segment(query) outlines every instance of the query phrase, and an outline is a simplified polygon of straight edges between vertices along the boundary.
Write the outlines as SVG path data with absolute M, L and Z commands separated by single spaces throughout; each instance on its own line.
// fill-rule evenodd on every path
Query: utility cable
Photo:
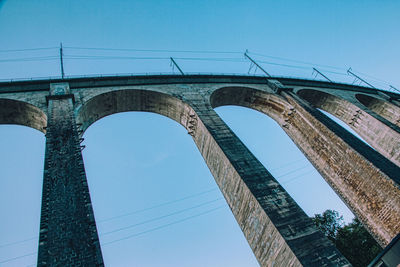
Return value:
M 168 53 L 199 53 L 220 54 L 242 54 L 242 52 L 236 51 L 216 51 L 196 50 L 176 50 L 156 49 L 139 49 L 119 48 L 109 48 L 81 47 L 69 46 L 65 46 L 63 47 L 68 49 L 85 50 L 89 50 L 110 51 L 122 51 L 143 52 L 147 52 Z
M 168 227 L 172 225 L 176 224 L 195 218 L 212 212 L 216 210 L 220 209 L 224 207 L 224 205 L 217 207 L 198 214 L 186 217 L 182 219 L 166 224 L 162 225 L 158 227 L 151 228 L 151 229 L 134 234 L 121 238 L 108 242 L 101 244 L 102 246 L 112 244 L 117 242 L 135 237 L 151 232 L 164 228 Z
M 287 184 L 293 181 L 303 177 L 307 174 L 308 174 L 314 171 L 313 169 L 311 170 L 310 170 L 304 173 L 291 178 L 292 179 L 286 180 L 288 181 L 284 181 L 280 184 Z
M 135 237 L 167 227 L 176 224 L 198 217 L 207 214 L 216 210 L 224 207 L 224 205 L 211 209 L 201 213 L 186 217 L 182 219 L 166 224 L 144 231 L 108 242 L 101 244 L 103 245 L 107 245 Z M 117 232 L 131 228 L 164 218 L 172 216 L 177 214 L 182 213 L 188 210 L 194 209 L 222 199 L 224 198 L 220 198 L 209 201 L 184 209 L 165 215 L 157 217 L 138 223 L 120 228 L 101 234 L 102 236 Z M 12 258 L 7 259 L 0 262 L 3 263 L 15 260 L 36 254 L 37 252 L 26 254 Z M 301 177 L 315 170 L 311 170 L 307 172 L 296 176 L 286 181 L 282 182 L 282 184 L 286 184 Z M 279 178 L 288 175 L 309 166 L 303 166 L 279 176 L 276 176 Z M 169 202 L 168 203 L 176 202 L 187 198 L 194 197 L 194 195 L 181 199 Z M 211 190 L 205 191 L 195 195 L 203 194 L 209 191 L 214 191 L 215 189 Z M 166 205 L 166 203 L 151 207 L 152 208 L 163 205 Z M 11 245 L 17 242 L 6 244 L 1 246 Z M 20 242 L 31 240 L 36 238 L 31 238 Z M 291 162 L 298 162 L 299 160 Z
M 166 57 L 140 57 L 122 56 L 96 56 L 78 55 L 67 55 L 63 58 L 70 59 L 89 59 L 87 60 L 94 59 L 129 59 L 148 60 L 154 60 L 154 59 L 158 60 L 163 59 L 161 60 L 168 59 L 170 58 Z
M 288 175 L 303 169 L 310 167 L 311 166 L 306 165 L 304 166 L 303 166 L 294 170 L 288 172 L 282 175 L 277 176 L 277 178 L 280 178 Z
M 248 54 L 258 55 L 259 56 L 263 57 L 276 59 L 291 62 L 298 63 L 307 65 L 323 67 L 335 69 L 340 70 L 346 71 L 344 70 L 346 69 L 338 67 L 334 66 L 317 64 L 310 62 L 297 60 L 289 59 L 288 58 L 272 56 L 259 53 L 252 52 L 248 52 Z
M 257 62 L 266 64 L 280 66 L 292 68 L 302 69 L 311 70 L 311 68 L 309 67 L 295 65 L 291 65 L 287 64 L 277 63 L 266 61 L 257 61 Z
M 22 258 L 33 255 L 34 255 L 38 252 L 33 252 L 31 253 L 30 253 L 19 256 L 11 258 L 1 261 L 0 262 L 0 263 L 4 263 L 16 260 Z
M 135 214 L 150 210 L 175 203 L 180 202 L 184 200 L 192 198 L 209 193 L 218 189 L 216 188 L 214 188 L 191 195 L 178 199 L 155 205 L 147 208 L 137 210 L 108 218 L 100 220 L 97 222 L 102 223 L 108 221 L 109 221 L 123 217 L 124 217 Z
M 116 59 L 133 60 L 168 60 L 171 58 L 169 57 L 143 57 L 121 56 L 99 56 L 77 55 L 67 55 L 63 58 L 67 59 L 71 59 L 96 60 Z M 175 57 L 175 59 L 183 60 L 202 61 L 213 61 L 234 62 L 245 62 L 245 60 L 240 58 L 213 58 L 207 57 L 209 58 L 193 57 Z
M 200 213 L 190 216 L 184 218 L 173 222 L 156 227 L 152 228 L 148 230 L 144 231 L 115 240 L 101 244 L 102 245 L 107 245 L 134 237 L 158 230 L 179 223 L 198 217 L 207 214 L 224 207 L 224 205 L 208 210 L 204 212 Z M 29 256 L 34 255 L 38 252 L 33 252 L 31 253 L 30 253 L 11 258 L 4 260 L 0 261 L 0 263 L 4 263 L 12 261 Z
M 298 159 L 293 161 L 292 161 L 285 164 L 269 170 L 269 171 L 273 171 L 284 168 L 285 167 L 293 165 L 295 165 L 293 164 L 301 161 L 304 161 L 304 159 Z
M 5 59 L 0 59 L 0 62 L 10 62 L 27 61 L 36 61 L 51 60 L 58 59 L 58 57 L 56 56 L 42 56 L 40 57 L 19 58 L 15 58 Z
M 59 47 L 44 47 L 40 48 L 35 48 L 19 49 L 12 49 L 4 50 L 0 50 L 0 53 L 15 52 L 20 52 L 31 51 L 48 50 L 55 49 L 59 49 Z
M 111 231 L 102 233 L 100 236 L 102 236 L 117 232 L 135 227 L 141 225 L 151 222 L 155 221 L 172 216 L 178 214 L 182 213 L 186 211 L 198 208 L 220 200 L 224 198 L 218 198 L 210 201 L 209 201 L 187 208 L 181 210 L 165 215 L 157 217 L 134 224 L 119 228 L 116 229 Z
M 113 220 L 144 212 L 150 210 L 169 205 L 175 203 L 180 202 L 187 199 L 194 198 L 198 196 L 206 194 L 216 190 L 219 188 L 214 188 L 212 189 L 206 190 L 195 194 L 178 199 L 170 201 L 153 206 L 147 208 L 136 210 L 132 212 L 126 213 L 119 215 L 100 220 L 97 221 L 97 223 L 102 223 Z M 14 245 L 27 242 L 29 241 L 38 239 L 38 237 L 33 237 L 26 239 L 0 245 L 0 248 Z M 276 178 L 280 178 L 288 175 L 297 171 L 305 168 L 309 166 L 303 166 L 301 167 L 296 169 L 288 172 L 282 175 L 276 176 Z M 303 159 L 299 159 L 278 167 L 271 170 L 277 170 L 297 162 L 301 161 Z M 288 181 L 284 182 L 282 183 L 287 183 Z M 167 217 L 171 215 L 166 216 Z
M 122 214 L 104 219 L 96 221 L 97 223 L 101 223 L 128 216 L 131 215 L 136 214 L 150 210 L 165 206 L 182 201 L 200 196 L 217 190 L 217 188 L 212 188 L 214 189 L 210 189 L 191 195 L 178 199 L 155 205 L 150 207 L 138 210 L 136 210 L 132 212 Z M 36 240 L 38 239 L 37 235 L 36 237 L 32 237 L 27 239 L 21 240 L 0 245 L 0 248 L 14 245 L 27 242 L 32 240 Z
M 14 245 L 27 242 L 29 241 L 38 239 L 38 237 L 32 237 L 30 238 L 18 241 L 8 243 L 4 244 L 2 244 L 1 243 L 0 248 Z

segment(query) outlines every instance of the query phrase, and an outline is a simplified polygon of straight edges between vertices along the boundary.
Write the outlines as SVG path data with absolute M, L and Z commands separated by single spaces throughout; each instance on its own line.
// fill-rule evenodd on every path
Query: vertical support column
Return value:
M 380 244 L 384 247 L 400 232 L 400 168 L 364 143 L 292 92 L 288 91 L 281 93 L 293 107 L 291 114 L 286 114 L 284 129 L 287 133 L 336 192 Z
M 46 146 L 40 229 L 38 260 L 38 266 L 103 266 L 103 261 L 97 231 L 86 178 L 73 109 L 74 96 L 70 92 L 68 82 L 58 84 L 51 84 L 50 94 L 47 98 L 48 104 L 48 121 L 46 137 Z
M 192 101 L 192 106 L 196 107 L 195 114 L 189 114 L 186 125 L 189 133 L 194 139 L 245 236 L 261 266 L 350 266 L 346 259 L 339 253 L 333 245 L 321 232 L 316 229 L 311 220 L 302 210 L 289 195 L 215 112 L 212 108 L 201 103 L 202 99 L 197 102 Z

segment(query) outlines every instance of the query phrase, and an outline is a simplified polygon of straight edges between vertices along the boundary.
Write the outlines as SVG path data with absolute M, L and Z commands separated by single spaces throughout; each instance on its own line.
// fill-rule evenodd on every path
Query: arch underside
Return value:
M 355 151 L 333 132 L 329 130 L 316 118 L 310 115 L 291 94 L 284 94 L 285 98 L 248 88 L 233 87 L 229 88 L 223 88 L 213 93 L 211 97 L 211 103 L 213 107 L 225 105 L 237 105 L 254 109 L 263 113 L 274 119 L 283 129 L 330 185 L 373 235 L 384 247 L 400 230 L 400 209 L 399 190 L 385 174 L 380 178 L 381 174 L 362 155 Z M 337 107 L 335 103 L 328 102 L 329 98 L 327 94 L 320 98 L 309 97 L 305 98 L 314 100 L 314 105 L 333 112 L 328 106 Z M 373 179 L 381 180 L 383 187 L 378 189 L 373 185 L 378 182 Z M 379 155 L 374 154 L 373 160 L 380 161 L 384 158 L 378 160 Z M 392 219 L 387 216 L 388 210 L 392 210 Z M 371 179 L 370 184 L 364 183 L 367 176 Z M 389 203 L 395 199 L 398 204 Z M 348 139 L 353 143 L 358 140 Z M 346 131 L 342 127 L 339 131 Z
M 82 124 L 82 130 L 84 131 L 92 124 L 96 121 L 106 116 L 121 112 L 134 111 L 142 111 L 156 113 L 165 116 L 174 120 L 185 127 L 188 119 L 188 115 L 195 112 L 186 103 L 166 94 L 153 91 L 143 90 L 118 90 L 98 95 L 86 102 L 78 111 L 77 122 Z
M 346 100 L 328 93 L 317 90 L 309 89 L 303 89 L 297 92 L 297 94 L 304 99 L 311 103 L 314 107 L 319 108 L 333 115 L 345 123 L 361 136 L 363 139 L 377 151 L 397 165 L 400 166 L 400 133 L 397 126 L 393 125 L 385 119 L 381 119 L 373 113 L 371 114 L 367 111 Z M 379 113 L 383 113 L 383 110 L 388 110 L 383 107 L 389 104 L 379 100 Z M 373 112 L 378 111 L 378 108 L 375 108 L 378 104 L 371 104 L 366 106 L 368 108 Z M 373 98 L 368 96 L 359 94 L 357 98 L 360 99 L 368 99 L 372 101 Z M 390 109 L 394 112 L 391 114 L 395 114 L 395 109 Z M 385 111 L 385 115 L 390 113 Z M 368 102 L 363 101 L 365 105 Z
M 370 96 L 365 94 L 356 94 L 355 96 L 358 101 L 370 110 L 397 126 L 400 127 L 400 107 L 397 106 L 387 101 L 384 101 L 375 97 Z
M 21 125 L 33 128 L 40 131 L 40 132 L 45 133 L 45 128 L 47 124 L 47 117 L 45 113 L 34 105 L 21 101 L 14 100 L 8 99 L 0 98 L 0 124 L 10 124 Z
M 115 90 L 91 97 L 85 100 L 79 99 L 80 89 L 86 81 L 82 81 L 80 87 L 74 92 L 76 101 L 85 101 L 80 106 L 75 103 L 75 115 L 80 130 L 84 131 L 94 122 L 104 117 L 115 113 L 129 111 L 143 111 L 157 113 L 172 119 L 184 126 L 195 142 L 221 189 L 248 241 L 261 265 L 267 265 L 275 261 L 284 262 L 288 265 L 298 265 L 311 254 L 294 252 L 291 248 L 301 247 L 303 242 L 311 239 L 297 237 L 304 229 L 283 228 L 285 220 L 271 222 L 266 213 L 269 207 L 284 207 L 285 202 L 273 202 L 274 193 L 282 189 L 271 179 L 267 182 L 275 187 L 272 191 L 261 189 L 268 176 L 267 171 L 234 136 L 229 129 L 212 109 L 224 105 L 236 105 L 250 108 L 266 114 L 278 123 L 343 200 L 382 245 L 386 245 L 400 230 L 399 172 L 395 174 L 399 168 L 371 149 L 367 147 L 364 154 L 348 143 L 354 139 L 346 138 L 347 134 L 329 124 L 317 111 L 298 96 L 302 97 L 315 106 L 341 117 L 359 131 L 370 131 L 369 135 L 364 133 L 377 148 L 380 153 L 394 162 L 399 159 L 396 152 L 391 151 L 385 140 L 399 140 L 391 127 L 383 128 L 376 121 L 382 122 L 365 111 L 339 98 L 308 91 L 298 95 L 284 89 L 279 95 L 243 86 L 233 86 L 216 89 L 212 95 L 207 95 L 211 90 L 185 94 L 184 101 L 174 95 L 148 90 L 131 89 Z M 0 123 L 27 125 L 44 133 L 47 122 L 46 115 L 37 107 L 20 101 L 0 99 Z M 358 99 L 368 108 L 377 114 L 388 108 L 368 99 Z M 301 214 L 301 209 L 297 209 L 291 204 L 291 209 L 280 209 L 277 214 L 294 211 L 292 217 Z M 273 250 L 276 246 L 282 249 L 279 253 Z M 241 152 L 249 157 L 242 159 Z M 233 84 L 234 78 L 229 78 L 229 83 Z M 253 189 L 249 184 L 249 180 L 253 182 Z M 290 202 L 290 196 L 285 196 L 286 200 Z M 310 230 L 315 237 L 319 234 Z M 263 177 L 259 181 L 254 177 Z M 278 194 L 285 195 L 284 190 Z M 372 156 L 364 156 L 370 152 Z
M 300 247 L 304 246 L 316 253 L 321 253 L 322 258 L 330 255 L 335 262 L 342 259 L 329 248 L 330 244 L 313 225 L 311 221 L 295 203 L 279 184 L 275 183 L 283 193 L 278 195 L 282 200 L 285 193 L 287 198 L 279 205 L 288 205 L 290 220 L 279 223 L 284 230 L 275 228 L 276 222 L 272 223 L 259 201 L 243 180 L 243 176 L 253 175 L 247 171 L 244 175 L 239 173 L 227 153 L 214 138 L 223 133 L 229 133 L 224 130 L 220 133 L 214 132 L 212 124 L 218 120 L 216 113 L 207 104 L 202 108 L 197 107 L 193 108 L 190 103 L 186 103 L 177 98 L 163 93 L 146 90 L 115 90 L 95 96 L 82 105 L 77 112 L 77 122 L 82 124 L 82 130 L 86 129 L 93 123 L 101 118 L 115 113 L 127 111 L 143 111 L 156 113 L 169 117 L 184 126 L 192 136 L 201 153 L 218 184 L 249 243 L 256 257 L 262 266 L 267 265 L 275 261 L 290 265 L 298 265 L 302 262 L 314 262 L 315 258 L 309 258 Z M 281 101 L 271 94 L 271 101 L 265 101 L 259 102 L 260 107 L 284 111 Z M 289 234 L 286 229 L 291 222 L 297 230 L 297 239 L 291 234 L 291 239 L 287 240 L 284 236 Z M 256 160 L 262 169 L 258 170 L 255 164 L 249 171 L 267 175 L 267 170 Z M 269 249 L 265 249 L 262 244 L 266 242 L 276 244 Z M 270 185 L 266 180 L 258 184 L 259 192 L 263 186 Z M 319 240 L 320 247 L 311 246 L 312 240 Z M 271 255 L 271 249 L 275 246 L 280 247 L 279 251 Z M 254 225 L 254 220 L 260 221 Z M 204 118 L 208 122 L 203 122 Z M 217 127 L 221 129 L 222 125 Z

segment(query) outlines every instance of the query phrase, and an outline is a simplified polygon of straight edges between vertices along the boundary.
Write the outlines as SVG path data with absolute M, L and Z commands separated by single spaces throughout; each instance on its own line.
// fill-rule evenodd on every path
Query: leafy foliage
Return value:
M 358 219 L 353 219 L 353 221 L 346 225 L 343 222 L 343 218 L 337 211 L 331 210 L 327 210 L 322 214 L 316 214 L 312 219 L 316 225 L 335 245 L 340 252 L 351 262 L 354 267 L 363 267 L 368 265 L 378 254 L 382 249 L 379 245 L 367 231 Z
M 318 228 L 323 232 L 325 236 L 326 236 L 333 242 L 335 242 L 336 236 L 338 232 L 339 229 L 344 225 L 343 216 L 339 216 L 339 212 L 332 210 L 327 210 L 322 214 L 315 214 L 315 215 L 312 219 L 317 227 Z

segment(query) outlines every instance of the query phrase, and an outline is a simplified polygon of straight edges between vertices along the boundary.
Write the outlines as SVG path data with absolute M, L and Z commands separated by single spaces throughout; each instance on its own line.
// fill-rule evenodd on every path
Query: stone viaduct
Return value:
M 142 111 L 158 113 L 174 120 L 185 127 L 200 151 L 261 266 L 351 266 L 348 262 L 314 226 L 310 219 L 268 171 L 245 146 L 213 109 L 225 105 L 239 105 L 260 111 L 275 120 L 290 137 L 324 178 L 382 246 L 387 245 L 400 231 L 400 95 L 360 86 L 298 79 L 216 75 L 160 75 L 154 76 L 103 77 L 9 82 L 0 83 L 0 123 L 26 125 L 46 134 L 46 144 L 38 261 L 38 266 L 103 266 L 103 260 L 81 153 L 82 133 L 94 122 L 108 115 L 128 111 Z M 345 122 L 361 136 L 370 146 L 364 143 L 323 114 L 320 110 L 328 112 Z

